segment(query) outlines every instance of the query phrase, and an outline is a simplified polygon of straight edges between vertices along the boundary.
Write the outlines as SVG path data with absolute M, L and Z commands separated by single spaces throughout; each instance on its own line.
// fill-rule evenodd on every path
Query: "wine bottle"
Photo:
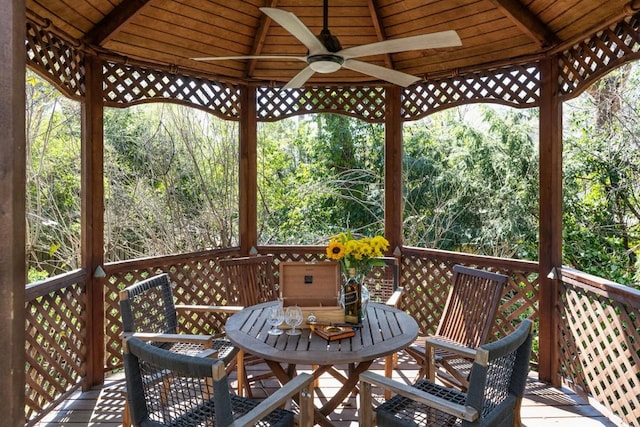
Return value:
M 349 277 L 345 283 L 343 289 L 345 322 L 356 324 L 360 323 L 361 319 L 362 306 L 361 301 L 361 285 L 356 277 L 354 268 L 349 268 Z

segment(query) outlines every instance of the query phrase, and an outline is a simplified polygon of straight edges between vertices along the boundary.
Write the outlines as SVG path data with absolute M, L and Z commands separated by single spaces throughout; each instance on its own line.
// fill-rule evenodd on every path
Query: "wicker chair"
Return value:
M 524 320 L 515 331 L 506 337 L 494 342 L 486 344 L 475 350 L 448 343 L 442 343 L 448 350 L 474 359 L 467 393 L 443 386 L 424 379 L 411 386 L 388 379 L 378 374 L 367 372 L 360 375 L 360 390 L 361 426 L 447 426 L 497 426 L 501 427 L 520 426 L 520 407 L 527 379 L 533 332 L 531 320 Z M 371 389 L 372 385 L 392 390 L 396 395 L 376 408 L 374 417 L 372 404 Z
M 127 397 L 134 425 L 145 426 L 198 426 L 202 425 L 223 427 L 230 426 L 274 426 L 282 427 L 294 425 L 294 413 L 279 408 L 293 397 L 298 399 L 300 406 L 299 426 L 311 426 L 313 419 L 313 400 L 312 375 L 302 373 L 261 403 L 230 394 L 224 363 L 217 359 L 197 357 L 174 353 L 149 344 L 129 336 L 123 342 Z
M 133 334 L 140 339 L 153 342 L 153 344 L 173 352 L 202 356 L 213 355 L 222 360 L 229 366 L 233 366 L 238 349 L 231 344 L 224 336 L 223 331 L 216 335 L 204 335 L 182 334 L 178 333 L 178 319 L 177 308 L 174 301 L 168 274 L 164 273 L 138 282 L 122 290 L 119 295 L 122 320 L 123 334 L 128 335 Z M 201 306 L 202 311 L 229 313 L 237 311 L 240 307 Z M 195 310 L 197 306 L 188 306 L 190 310 Z
M 275 283 L 272 255 L 253 255 L 245 257 L 233 258 L 220 260 L 219 264 L 226 279 L 226 291 L 228 303 L 247 307 L 261 303 L 277 300 L 279 295 Z M 263 362 L 261 359 L 240 350 L 237 359 L 238 395 L 252 397 L 251 384 L 273 376 L 270 372 L 258 375 L 248 376 L 246 366 L 255 365 Z
M 446 385 L 458 388 L 463 391 L 468 388 L 468 377 L 472 363 L 438 344 L 443 341 L 470 348 L 476 348 L 485 343 L 494 324 L 501 296 L 508 279 L 505 275 L 457 265 L 453 269 L 453 282 L 435 335 L 425 339 L 422 346 L 420 341 L 404 350 L 422 366 L 417 379 L 426 376 L 432 383 L 436 377 Z

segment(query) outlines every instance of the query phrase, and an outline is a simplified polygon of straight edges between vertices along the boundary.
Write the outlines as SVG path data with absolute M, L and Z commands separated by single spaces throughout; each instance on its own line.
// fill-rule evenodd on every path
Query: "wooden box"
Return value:
M 337 298 L 339 294 L 340 274 L 340 268 L 338 263 L 332 262 L 319 262 L 315 263 L 297 262 L 282 262 L 279 266 L 279 283 L 281 296 L 284 300 L 284 306 L 295 305 L 308 307 L 338 306 Z

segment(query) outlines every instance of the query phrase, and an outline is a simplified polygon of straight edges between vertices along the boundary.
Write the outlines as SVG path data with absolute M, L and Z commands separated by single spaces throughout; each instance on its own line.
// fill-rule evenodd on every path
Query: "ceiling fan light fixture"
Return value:
M 327 54 L 321 54 L 319 55 L 312 55 L 307 57 L 307 61 L 311 69 L 316 72 L 321 73 L 332 73 L 340 69 L 344 63 L 344 59 L 340 56 Z

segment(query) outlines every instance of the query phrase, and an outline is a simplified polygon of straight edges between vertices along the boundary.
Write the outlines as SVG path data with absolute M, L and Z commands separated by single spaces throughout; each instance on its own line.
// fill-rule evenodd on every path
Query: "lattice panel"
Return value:
M 84 54 L 51 32 L 28 20 L 26 27 L 26 59 L 29 66 L 38 71 L 69 97 L 75 99 L 80 99 L 85 96 L 84 77 L 85 73 L 84 66 Z
M 164 272 L 168 273 L 173 284 L 173 293 L 176 304 L 201 305 L 226 305 L 224 298 L 225 292 L 221 283 L 222 276 L 217 264 L 219 256 L 202 254 L 193 256 L 186 262 L 169 262 L 165 265 L 158 265 L 158 261 L 146 268 L 110 273 L 105 289 L 105 344 L 106 348 L 105 361 L 106 371 L 122 366 L 121 342 L 119 336 L 122 331 L 118 293 L 127 286 L 147 277 Z M 179 319 L 181 332 L 192 334 L 217 334 L 224 330 L 226 316 L 222 314 L 210 314 L 193 312 L 188 314 L 186 318 Z
M 404 120 L 416 120 L 443 109 L 472 102 L 495 102 L 516 107 L 533 107 L 538 105 L 540 94 L 540 75 L 537 63 L 524 64 L 465 74 L 458 76 L 439 79 L 411 86 L 403 91 L 403 107 L 401 115 Z
M 384 122 L 385 114 L 385 92 L 383 88 L 358 87 L 319 87 L 283 90 L 284 89 L 262 87 L 257 89 L 257 115 L 259 121 L 276 121 L 291 116 L 321 112 L 328 113 L 337 113 L 355 117 L 368 122 Z
M 640 44 L 640 22 L 639 15 L 635 15 L 597 34 L 591 38 L 575 45 L 560 56 L 559 71 L 560 88 L 563 100 L 578 95 L 587 85 L 617 66 L 633 58 L 639 58 Z
M 453 274 L 453 266 L 460 261 L 429 256 L 403 256 L 401 272 L 402 276 L 401 285 L 405 288 L 401 307 L 412 315 L 418 323 L 421 335 L 429 335 L 435 333 L 448 295 Z M 466 264 L 467 266 L 495 271 L 509 276 L 509 280 L 501 299 L 496 320 L 496 325 L 492 331 L 492 340 L 501 338 L 513 331 L 523 318 L 533 319 L 537 327 L 538 311 L 538 273 L 529 271 L 497 269 L 487 265 Z M 534 364 L 538 362 L 538 353 L 534 351 L 531 359 Z
M 204 110 L 224 119 L 238 120 L 240 108 L 239 103 L 239 92 L 237 87 L 190 76 L 173 74 L 163 71 L 149 69 L 144 67 L 119 64 L 112 62 L 105 62 L 104 69 L 103 83 L 105 104 L 114 107 L 123 107 L 151 101 L 167 101 L 178 102 Z
M 26 364 L 25 368 L 26 390 L 25 414 L 28 426 L 34 424 L 48 407 L 53 407 L 71 390 L 78 387 L 86 372 L 86 359 L 87 355 L 86 338 L 87 331 L 85 297 L 83 286 L 76 284 L 26 302 Z
M 640 338 L 640 308 L 635 308 L 628 304 L 616 301 L 567 283 L 562 283 L 559 304 L 557 308 L 560 319 L 558 326 L 558 344 L 560 351 L 561 373 L 577 390 L 591 394 L 598 402 L 631 425 L 638 425 L 640 418 Z

